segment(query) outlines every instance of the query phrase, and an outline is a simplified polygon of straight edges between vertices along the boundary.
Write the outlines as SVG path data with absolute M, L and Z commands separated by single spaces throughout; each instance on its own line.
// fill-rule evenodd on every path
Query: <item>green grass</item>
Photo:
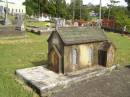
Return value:
M 34 35 L 30 33 L 28 34 L 28 38 L 24 39 L 20 39 L 14 40 L 16 39 L 8 40 L 3 40 L 5 39 L 0 40 L 0 75 L 0 97 L 36 97 L 35 94 L 35 93 L 27 91 L 27 90 L 22 87 L 19 83 L 14 80 L 17 79 L 17 78 L 15 74 L 15 70 L 21 68 L 36 66 L 41 65 L 45 63 L 46 63 L 47 57 L 47 41 L 46 43 L 47 37 L 45 36 L 40 36 Z
M 15 19 L 15 17 L 11 15 L 8 15 L 8 19 L 11 21 L 14 21 Z
M 45 27 L 47 26 L 49 22 L 39 22 L 37 21 L 33 22 L 27 21 L 26 20 L 25 25 L 30 26 Z M 52 26 L 55 24 L 51 23 Z
M 115 64 L 119 64 L 123 66 L 125 65 L 129 65 L 130 63 L 130 38 L 129 38 L 125 36 L 121 36 L 120 34 L 112 33 L 107 33 L 108 38 L 114 43 L 117 49 L 116 53 Z
M 28 37 L 19 39 L 11 38 L 4 38 L 0 39 L 0 97 L 39 97 L 35 95 L 37 94 L 35 93 L 26 89 L 24 87 L 16 81 L 17 77 L 15 74 L 16 69 L 19 69 L 29 67 L 38 66 L 44 64 L 46 64 L 47 58 L 47 36 L 40 36 L 30 33 L 27 34 Z M 123 64 L 121 65 L 126 65 L 130 63 L 130 41 L 127 37 L 123 37 L 117 34 L 111 33 L 107 33 L 107 35 L 115 44 L 117 48 L 116 61 L 116 63 Z

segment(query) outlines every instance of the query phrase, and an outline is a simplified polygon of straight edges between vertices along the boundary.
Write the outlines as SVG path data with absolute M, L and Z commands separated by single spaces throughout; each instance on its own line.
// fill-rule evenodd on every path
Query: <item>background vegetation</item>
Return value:
M 87 5 L 83 5 L 83 0 L 71 0 L 74 1 L 69 4 L 66 3 L 65 0 L 27 0 L 24 2 L 24 6 L 25 4 L 27 9 L 27 13 L 30 17 L 31 15 L 38 16 L 42 14 L 44 14 L 43 13 L 53 17 L 59 17 L 67 19 L 79 19 L 90 20 L 93 18 L 90 18 L 89 14 L 91 11 L 95 11 L 96 14 L 97 12 L 97 19 L 99 16 L 99 5 L 96 6 L 90 3 Z M 122 26 L 122 28 L 127 25 L 128 27 L 126 28 L 129 28 L 130 24 L 130 18 L 129 20 L 130 14 L 130 0 L 124 0 L 128 3 L 128 7 L 118 6 L 116 5 L 120 2 L 117 0 L 110 0 L 110 2 L 106 7 L 102 7 L 102 18 L 106 18 L 108 19 L 115 18 L 118 24 Z
M 21 68 L 36 66 L 46 64 L 47 60 L 47 36 L 41 36 L 33 35 L 32 33 L 28 33 L 27 37 L 25 38 L 18 39 L 12 38 L 0 39 L 0 97 L 37 97 L 37 96 L 34 92 L 30 91 L 28 91 L 27 87 L 26 89 L 16 81 L 17 79 L 16 75 L 15 74 L 15 70 Z

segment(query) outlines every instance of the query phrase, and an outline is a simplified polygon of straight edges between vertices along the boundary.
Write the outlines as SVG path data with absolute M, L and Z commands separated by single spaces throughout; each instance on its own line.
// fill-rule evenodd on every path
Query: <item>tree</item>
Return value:
M 87 20 L 89 19 L 89 14 L 90 10 L 86 7 L 82 7 L 82 19 Z
M 65 0 L 26 0 L 24 3 L 25 6 L 26 4 L 27 14 L 30 15 L 36 15 L 34 14 L 39 15 L 43 14 L 41 13 L 50 14 L 51 16 L 58 17 L 68 18 L 69 10 L 68 6 L 69 7 L 68 5 L 67 5 Z
M 70 6 L 67 5 L 65 0 L 49 0 L 48 9 L 49 9 L 48 12 L 50 14 L 53 16 L 58 17 L 66 18 L 67 17 L 69 8 L 68 7 Z
M 127 7 L 130 12 L 130 0 L 125 0 L 126 3 L 127 1 L 128 6 Z
M 119 4 L 119 1 L 114 0 L 110 0 L 110 4 L 106 5 L 109 7 L 108 16 L 108 20 L 110 17 L 111 11 L 115 11 L 113 9 L 114 5 L 115 7 L 118 2 Z
M 22 4 L 26 5 L 27 14 L 30 15 L 39 15 L 43 13 L 48 13 L 48 0 L 27 0 Z
M 128 30 L 130 31 L 130 29 L 128 29 L 129 28 L 128 26 L 130 25 L 130 20 L 128 15 L 128 11 L 127 8 L 119 6 L 114 6 L 111 10 L 110 18 L 114 18 L 116 21 L 117 25 L 123 28 L 125 26 L 127 26 L 127 29 Z
M 40 14 L 44 13 L 48 13 L 48 9 L 49 11 L 48 6 L 48 2 L 49 4 L 48 0 L 39 0 L 39 8 Z
M 48 13 L 52 16 L 55 17 L 57 12 L 56 9 L 56 1 L 54 0 L 49 0 L 48 7 L 49 11 L 48 9 Z
M 81 0 L 73 0 L 73 3 L 72 1 L 70 7 L 71 5 L 71 14 L 73 14 L 75 20 L 76 19 L 81 19 L 82 17 L 82 9 L 83 1 Z
M 116 23 L 117 23 L 121 26 L 122 30 L 125 26 L 128 32 L 129 30 L 130 32 L 130 20 L 128 16 L 128 11 L 127 13 L 128 10 L 126 8 L 122 7 L 117 7 L 115 11 L 116 11 L 114 14 L 114 15 L 116 19 Z
M 28 15 L 38 15 L 39 13 L 38 9 L 39 11 L 39 2 L 36 0 L 27 0 L 23 3 L 26 7 L 26 10 Z

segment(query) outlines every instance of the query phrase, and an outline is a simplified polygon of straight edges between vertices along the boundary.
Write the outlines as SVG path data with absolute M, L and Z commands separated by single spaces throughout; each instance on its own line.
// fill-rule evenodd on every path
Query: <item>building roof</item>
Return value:
M 86 43 L 93 42 L 106 41 L 107 39 L 106 35 L 105 35 L 103 30 L 97 27 L 67 27 L 65 28 L 59 28 L 58 31 L 57 31 L 63 41 L 66 45 L 77 44 Z

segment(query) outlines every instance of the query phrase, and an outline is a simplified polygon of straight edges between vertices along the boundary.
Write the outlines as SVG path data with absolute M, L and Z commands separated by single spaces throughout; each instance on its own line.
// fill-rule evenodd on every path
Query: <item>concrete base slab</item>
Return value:
M 39 96 L 43 96 L 47 95 L 47 93 L 51 91 L 53 92 L 58 90 L 59 88 L 59 90 L 63 88 L 69 87 L 71 85 L 84 80 L 89 79 L 93 77 L 99 76 L 102 75 L 108 71 L 108 69 L 101 67 L 95 67 L 87 69 L 82 70 L 77 72 L 65 75 L 60 75 L 53 72 L 47 69 L 42 66 L 40 66 L 36 67 L 28 68 L 24 69 L 20 69 L 16 71 L 16 74 L 20 77 L 32 87 L 41 95 Z

